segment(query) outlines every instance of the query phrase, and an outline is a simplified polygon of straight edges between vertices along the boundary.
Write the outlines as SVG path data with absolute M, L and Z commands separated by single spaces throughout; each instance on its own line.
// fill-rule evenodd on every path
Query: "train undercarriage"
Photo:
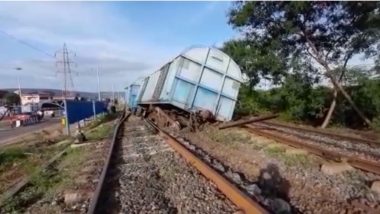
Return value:
M 166 128 L 170 128 L 176 130 L 180 130 L 186 128 L 190 129 L 192 131 L 201 130 L 205 124 L 209 123 L 213 124 L 217 122 L 214 116 L 210 111 L 206 110 L 199 110 L 195 112 L 189 112 L 175 107 L 171 105 L 155 105 L 152 104 L 148 105 L 141 105 L 136 109 L 135 114 L 144 118 L 148 118 L 160 127 Z

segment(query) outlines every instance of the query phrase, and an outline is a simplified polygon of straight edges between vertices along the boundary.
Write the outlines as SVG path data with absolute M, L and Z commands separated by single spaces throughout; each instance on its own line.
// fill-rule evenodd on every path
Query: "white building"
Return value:
M 43 103 L 47 102 L 51 102 L 53 98 L 53 95 L 49 93 L 21 93 L 21 98 L 20 96 L 21 101 L 21 105 L 35 104 L 39 104 L 40 105 Z M 19 90 L 15 91 L 16 94 L 19 94 Z

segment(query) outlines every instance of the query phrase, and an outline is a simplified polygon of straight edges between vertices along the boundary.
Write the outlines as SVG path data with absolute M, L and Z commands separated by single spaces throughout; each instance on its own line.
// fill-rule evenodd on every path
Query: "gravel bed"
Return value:
M 303 142 L 313 145 L 317 146 L 321 146 L 321 142 L 326 149 L 348 155 L 353 155 L 369 160 L 376 161 L 380 161 L 380 147 L 375 148 L 363 143 L 357 142 L 353 142 L 345 140 L 339 140 L 319 134 L 308 132 L 301 132 L 293 129 L 280 126 L 269 125 L 262 123 L 257 123 L 252 125 L 263 130 L 267 129 L 271 131 L 275 131 L 280 132 L 289 136 L 295 136 L 304 140 Z
M 301 213 L 366 213 L 364 210 L 352 203 L 354 201 L 371 208 L 380 209 L 380 196 L 374 192 L 370 191 L 368 184 L 375 180 L 380 180 L 379 176 L 370 173 L 366 173 L 356 170 L 333 176 L 322 174 L 317 164 L 304 167 L 298 165 L 289 166 L 280 158 L 270 156 L 265 152 L 266 142 L 260 147 L 251 142 L 229 142 L 223 143 L 211 141 L 208 137 L 209 133 L 202 133 L 182 133 L 180 134 L 220 161 L 224 165 L 233 170 L 239 172 L 251 181 L 256 183 L 264 195 L 271 194 L 280 195 L 276 192 L 282 187 L 280 194 L 286 196 L 291 206 Z M 267 183 L 264 178 L 266 177 L 263 171 L 268 172 L 271 176 L 277 178 Z M 255 141 L 261 141 L 261 137 L 255 137 Z M 223 134 L 228 135 L 228 133 Z
M 291 205 L 287 202 L 283 195 L 279 194 L 266 194 L 264 189 L 259 188 L 260 182 L 267 182 L 271 183 L 273 179 L 278 179 L 272 177 L 268 174 L 265 175 L 261 181 L 251 181 L 239 172 L 229 167 L 210 155 L 202 149 L 193 144 L 188 140 L 177 135 L 173 133 L 174 137 L 175 135 L 181 143 L 183 145 L 212 167 L 217 171 L 222 174 L 233 183 L 237 186 L 249 196 L 262 205 L 264 205 L 266 208 L 274 213 L 292 213 L 292 209 Z M 275 184 L 271 188 L 279 188 Z M 297 211 L 293 207 L 293 212 Z
M 111 174 L 107 176 L 107 188 L 111 190 L 106 194 L 108 199 L 104 205 L 103 213 L 232 213 L 238 209 L 223 195 L 215 189 L 214 185 L 204 178 L 194 169 L 190 166 L 164 142 L 162 138 L 154 134 L 144 122 L 132 116 L 125 124 L 124 131 L 124 136 L 120 144 L 116 147 L 117 152 L 113 158 L 113 167 L 111 170 Z

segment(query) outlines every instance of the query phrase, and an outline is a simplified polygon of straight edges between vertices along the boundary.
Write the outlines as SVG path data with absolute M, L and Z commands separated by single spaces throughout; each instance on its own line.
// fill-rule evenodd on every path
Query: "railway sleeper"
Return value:
M 164 141 L 163 137 L 143 137 L 155 135 L 149 126 L 148 128 L 144 122 L 133 117 L 129 122 L 125 123 L 124 134 L 123 138 L 119 139 L 111 162 L 112 174 L 107 175 L 103 194 L 101 194 L 101 201 L 106 201 L 98 209 L 96 213 L 122 212 L 123 213 L 166 213 L 187 212 L 210 213 L 231 213 L 238 210 L 232 203 L 221 196 L 218 192 L 206 179 L 202 177 L 182 159 Z M 145 130 L 145 135 L 140 135 L 137 137 L 131 132 L 132 128 L 139 131 Z

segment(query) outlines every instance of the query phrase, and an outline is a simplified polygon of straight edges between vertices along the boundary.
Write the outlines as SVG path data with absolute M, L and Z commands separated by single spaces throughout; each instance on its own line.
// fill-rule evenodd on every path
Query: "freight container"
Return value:
M 127 98 L 127 103 L 129 107 L 133 109 L 137 107 L 137 97 L 139 92 L 140 86 L 140 84 L 136 83 L 132 83 L 127 89 L 127 94 L 126 92 Z
M 242 76 L 239 66 L 225 53 L 215 48 L 199 47 L 193 47 L 185 51 L 157 71 L 145 78 L 141 86 L 138 97 L 137 103 L 141 105 L 156 104 L 170 104 L 186 111 L 194 111 L 202 109 L 208 110 L 214 114 L 218 120 L 225 121 L 231 120 L 237 99 L 240 85 L 242 81 Z

